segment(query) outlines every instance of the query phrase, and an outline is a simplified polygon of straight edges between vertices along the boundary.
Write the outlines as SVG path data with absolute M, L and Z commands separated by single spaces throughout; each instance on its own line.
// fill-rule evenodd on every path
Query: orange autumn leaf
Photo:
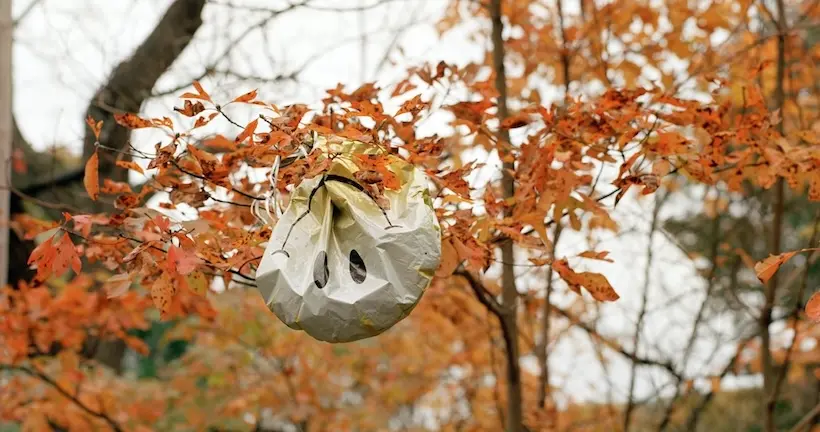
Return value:
M 115 113 L 114 116 L 116 122 L 122 126 L 130 129 L 134 129 L 145 128 L 154 126 L 153 122 L 147 119 L 142 118 L 132 113 Z
M 153 284 L 151 288 L 151 297 L 155 305 L 160 312 L 162 317 L 166 317 L 169 312 L 177 290 L 172 282 L 167 279 L 169 278 L 162 277 Z
M 565 258 L 553 262 L 552 267 L 568 285 L 570 289 L 577 293 L 580 293 L 580 287 L 586 289 L 592 296 L 595 300 L 607 302 L 618 300 L 619 296 L 604 275 L 599 273 L 587 272 L 578 273 L 569 267 L 568 262 Z
M 54 245 L 54 240 L 55 234 L 37 246 L 30 255 L 27 262 L 30 265 L 35 264 L 37 268 L 37 278 L 41 280 L 49 276 L 52 272 L 52 267 L 57 251 Z
M 115 298 L 124 295 L 128 290 L 132 282 L 132 278 L 130 274 L 126 273 L 115 275 L 106 280 L 104 287 L 109 299 L 110 298 Z
M 820 292 L 815 292 L 806 304 L 805 310 L 808 317 L 810 319 L 817 322 L 820 322 Z
M 185 100 L 184 103 L 183 108 L 174 107 L 174 110 L 188 117 L 193 117 L 205 110 L 205 108 L 202 102 L 198 102 L 194 103 L 189 100 Z
M 192 251 L 183 250 L 175 245 L 171 245 L 167 253 L 168 270 L 173 274 L 177 274 L 186 275 L 190 273 L 198 266 L 201 261 Z
M 258 119 L 254 119 L 254 120 L 247 124 L 243 131 L 236 137 L 235 142 L 237 144 L 241 144 L 246 140 L 250 138 L 250 144 L 253 145 L 253 134 L 258 124 Z
M 81 267 L 81 260 L 76 247 L 72 241 L 68 233 L 64 233 L 55 246 L 54 249 L 56 253 L 52 265 L 52 272 L 55 277 L 61 277 L 70 267 L 75 273 L 79 274 Z
M 255 100 L 257 96 L 257 90 L 255 89 L 238 97 L 231 102 L 247 103 L 251 102 Z
M 187 99 L 198 99 L 207 101 L 213 103 L 208 93 L 203 89 L 201 85 L 198 81 L 194 81 L 193 84 L 194 87 L 197 91 L 197 93 L 186 92 L 180 96 L 180 98 Z
M 99 181 L 99 164 L 98 153 L 96 150 L 86 163 L 83 181 L 85 188 L 91 199 L 96 201 L 99 195 L 100 190 Z
M 355 163 L 362 171 L 357 177 L 362 181 L 369 184 L 381 184 L 387 189 L 396 190 L 400 188 L 398 177 L 389 169 L 390 157 L 385 155 L 374 155 L 367 154 L 363 155 L 356 155 Z
M 452 242 L 448 237 L 447 239 L 442 239 L 441 256 L 441 261 L 439 267 L 436 272 L 436 276 L 441 277 L 446 277 L 454 273 L 460 262 L 458 252 Z
M 609 262 L 611 263 L 615 261 L 607 257 L 609 253 L 608 251 L 595 252 L 593 251 L 586 251 L 579 254 L 578 256 L 581 257 Z
M 89 115 L 86 119 L 86 123 L 92 131 L 94 135 L 96 140 L 99 140 L 99 137 L 101 130 L 103 122 L 99 121 L 95 122 L 93 118 Z
M 521 112 L 514 115 L 503 120 L 500 125 L 502 129 L 513 129 L 522 127 L 527 125 L 534 121 L 534 117 L 531 113 L 525 112 Z
M 123 168 L 132 170 L 137 172 L 141 174 L 144 174 L 144 172 L 140 165 L 133 161 L 127 161 L 120 160 L 116 161 L 116 166 Z
M 776 255 L 771 255 L 762 261 L 756 263 L 753 267 L 758 278 L 762 283 L 766 283 L 770 280 L 783 264 L 797 254 L 810 249 L 802 249 L 804 250 L 792 251 L 783 253 Z
M 219 114 L 215 112 L 206 116 L 204 115 L 202 116 L 197 118 L 193 127 L 195 129 L 206 125 L 218 115 Z

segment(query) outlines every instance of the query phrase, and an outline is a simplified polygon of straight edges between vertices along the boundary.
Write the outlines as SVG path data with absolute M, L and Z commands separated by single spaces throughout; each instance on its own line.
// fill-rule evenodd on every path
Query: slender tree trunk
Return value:
M 761 345 L 765 401 L 764 418 L 764 431 L 769 432 L 775 432 L 775 408 L 777 400 L 775 385 L 777 375 L 771 352 L 771 340 L 770 327 L 772 320 L 772 314 L 776 299 L 779 279 L 776 272 L 765 288 L 765 301 L 760 318 Z M 777 70 L 775 96 L 776 107 L 782 114 L 785 102 L 786 32 L 787 28 L 786 21 L 784 0 L 777 0 L 777 28 L 778 32 L 777 47 Z M 771 255 L 780 253 L 782 236 L 782 227 L 784 210 L 785 190 L 784 179 L 779 178 L 774 191 L 774 204 L 773 208 L 774 216 L 772 231 Z M 778 129 L 781 135 L 785 133 L 782 119 L 778 124 Z
M 501 244 L 502 256 L 502 289 L 503 311 L 501 322 L 505 337 L 507 363 L 507 382 L 508 410 L 506 418 L 507 422 L 507 432 L 520 432 L 522 428 L 522 403 L 517 320 L 517 308 L 518 294 L 514 269 L 514 251 L 512 241 L 508 238 Z M 492 0 L 489 6 L 492 26 L 491 38 L 492 42 L 492 55 L 495 73 L 495 86 L 499 94 L 497 104 L 499 122 L 508 118 L 506 74 L 504 62 L 505 53 L 503 35 L 503 25 L 501 0 Z M 514 162 L 504 161 L 503 165 L 502 182 L 504 198 L 513 198 L 515 191 L 514 179 L 511 173 L 514 169 Z M 499 151 L 503 161 L 509 152 L 510 140 L 509 133 L 502 129 L 499 134 L 500 147 Z
M 12 46 L 13 24 L 11 5 L 11 0 L 0 0 L 0 182 L 4 187 L 0 188 L 0 287 L 5 287 L 8 280 L 9 257 L 10 191 L 8 187 L 11 181 L 11 164 L 10 160 L 12 144 Z
M 653 258 L 653 239 L 657 228 L 659 212 L 666 197 L 656 197 L 650 227 L 647 237 L 647 253 L 642 291 L 642 299 L 638 318 L 633 336 L 633 352 L 638 354 L 648 303 L 651 278 L 651 273 Z M 628 432 L 636 402 L 634 393 L 637 376 L 638 364 L 633 362 L 631 366 L 629 387 L 628 394 L 628 401 L 624 416 L 624 431 Z
M 551 327 L 551 318 L 553 311 L 553 306 L 551 302 L 551 296 L 553 289 L 553 269 L 550 267 L 547 272 L 547 284 L 545 296 L 543 314 L 542 341 L 537 350 L 538 365 L 542 368 L 541 372 L 539 386 L 538 403 L 541 408 L 546 408 L 546 404 L 549 397 L 549 389 L 550 373 L 548 353 L 549 347 L 549 335 Z M 550 258 L 555 259 L 562 226 L 557 220 L 554 232 L 553 241 L 553 245 Z

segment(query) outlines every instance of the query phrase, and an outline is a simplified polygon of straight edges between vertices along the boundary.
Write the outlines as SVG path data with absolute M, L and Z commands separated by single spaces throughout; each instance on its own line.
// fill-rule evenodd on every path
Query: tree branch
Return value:
M 86 405 L 83 402 L 63 388 L 55 381 L 47 375 L 38 371 L 22 366 L 10 366 L 0 365 L 0 368 L 20 371 L 34 378 L 37 378 L 50 386 L 63 396 L 69 400 L 87 414 L 105 421 L 115 432 L 120 432 L 123 430 L 117 422 L 105 413 L 94 411 Z

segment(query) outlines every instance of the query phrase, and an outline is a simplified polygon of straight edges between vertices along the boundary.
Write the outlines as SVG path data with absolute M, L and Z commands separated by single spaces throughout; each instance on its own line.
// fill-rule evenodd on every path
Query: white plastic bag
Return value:
M 349 342 L 378 335 L 406 317 L 417 304 L 430 282 L 439 264 L 441 252 L 440 229 L 430 200 L 425 173 L 395 156 L 390 156 L 389 169 L 399 178 L 400 190 L 384 190 L 384 196 L 389 202 L 389 208 L 383 209 L 355 178 L 358 168 L 353 159 L 356 154 L 385 154 L 381 148 L 356 141 L 317 137 L 313 151 L 322 151 L 323 157 L 333 154 L 331 167 L 325 175 L 303 180 L 292 193 L 288 207 L 276 224 L 257 272 L 257 286 L 271 310 L 289 327 L 304 331 L 316 339 L 329 342 Z

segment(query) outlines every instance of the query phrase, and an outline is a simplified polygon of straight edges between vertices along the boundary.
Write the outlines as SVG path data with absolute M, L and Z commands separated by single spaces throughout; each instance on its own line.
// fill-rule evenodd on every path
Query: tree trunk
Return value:
M 0 0 L 0 105 L 0 157 L 0 181 L 5 187 L 11 179 L 11 165 L 10 161 L 12 142 L 11 112 L 12 108 L 11 94 L 12 90 L 12 72 L 11 68 L 12 52 L 13 21 L 11 13 L 11 0 Z M 0 189 L 0 220 L 3 224 L 0 228 L 0 287 L 5 287 L 8 279 L 9 257 L 10 250 L 9 246 L 10 196 L 9 188 L 4 187 Z
M 157 81 L 170 67 L 188 45 L 202 24 L 201 14 L 207 0 L 175 0 L 152 31 L 131 56 L 116 67 L 108 80 L 90 100 L 86 113 L 96 121 L 104 121 L 99 143 L 115 149 L 126 149 L 131 131 L 119 125 L 114 120 L 114 113 L 138 112 L 144 101 L 148 99 Z M 68 204 L 84 212 L 92 213 L 107 210 L 104 203 L 91 201 L 83 189 L 82 182 L 84 166 L 80 166 L 44 182 L 36 183 L 31 181 L 19 186 L 22 192 L 29 196 L 46 201 Z M 13 284 L 30 278 L 32 273 L 28 268 L 27 259 L 34 247 L 33 242 L 19 237 L 18 233 L 12 232 L 9 280 Z M 49 155 L 36 152 L 26 141 L 14 124 L 14 145 L 26 155 L 30 169 L 29 178 L 43 178 Z M 95 352 L 96 358 L 119 372 L 125 345 L 118 341 L 113 343 L 98 343 Z M 119 181 L 127 181 L 127 170 L 116 169 L 115 161 L 121 154 L 101 150 L 99 170 L 101 177 Z M 96 151 L 94 134 L 86 127 L 83 151 L 83 161 Z M 24 212 L 23 200 L 17 195 L 12 204 L 13 210 L 12 214 Z M 52 217 L 59 217 L 59 212 L 47 211 Z

